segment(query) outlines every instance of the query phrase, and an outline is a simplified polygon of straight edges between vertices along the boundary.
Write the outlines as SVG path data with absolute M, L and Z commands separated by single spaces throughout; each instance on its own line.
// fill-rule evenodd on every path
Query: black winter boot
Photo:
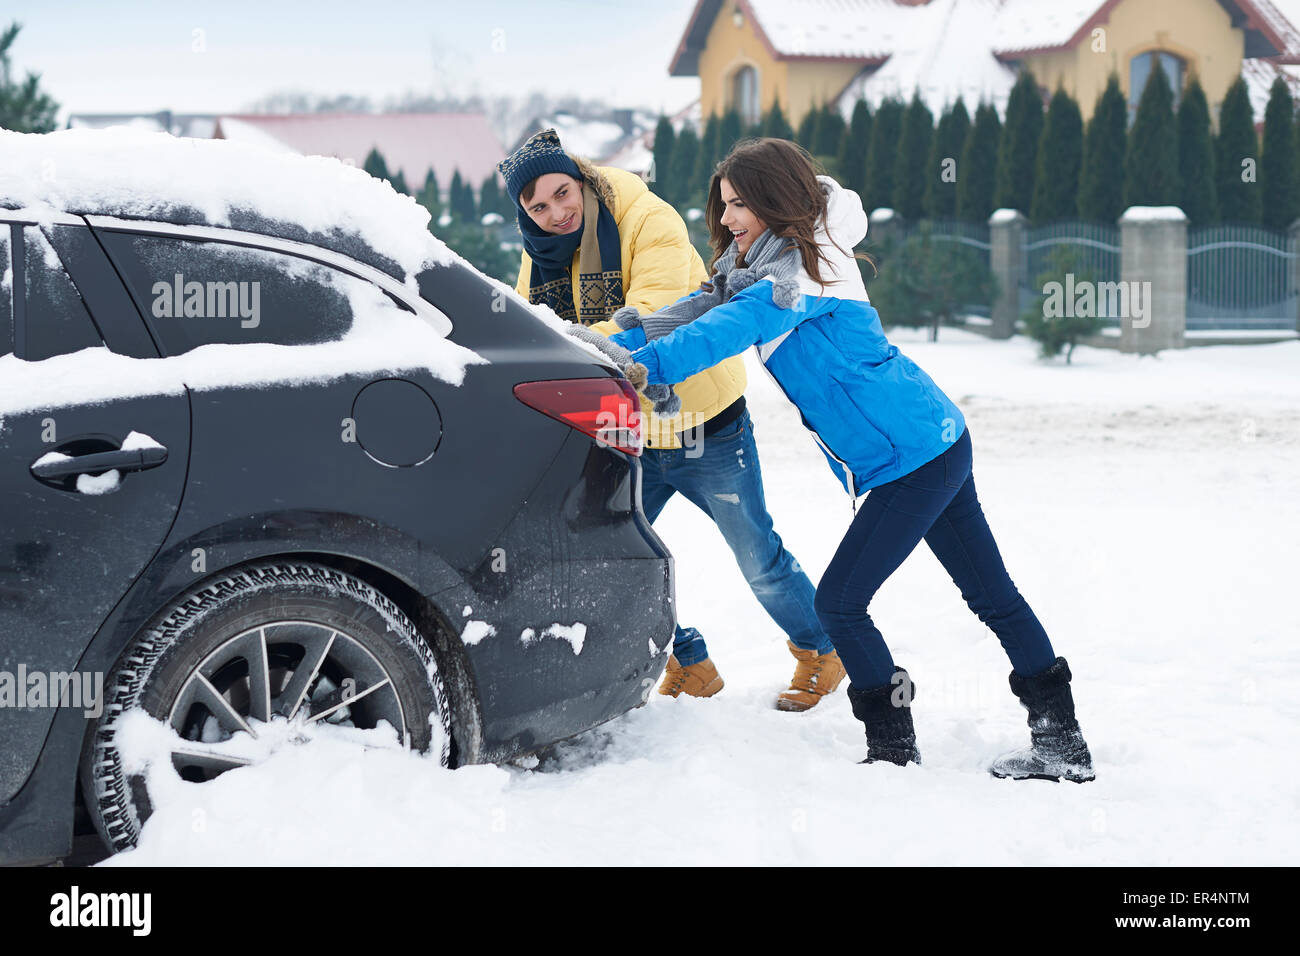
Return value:
M 911 708 L 915 687 L 904 669 L 898 668 L 889 684 L 873 688 L 861 688 L 850 685 L 847 692 L 854 716 L 864 723 L 868 747 L 868 756 L 861 763 L 885 761 L 902 766 L 910 762 L 920 765 L 921 759 L 916 743 Z
M 998 778 L 1059 780 L 1063 778 L 1080 784 L 1095 779 L 1090 752 L 1077 722 L 1070 687 L 1071 674 L 1065 659 L 1058 657 L 1052 666 L 1042 673 L 1027 678 L 1012 672 L 1009 679 L 1011 688 L 1027 711 L 1032 743 L 1030 748 L 1000 756 L 989 769 Z

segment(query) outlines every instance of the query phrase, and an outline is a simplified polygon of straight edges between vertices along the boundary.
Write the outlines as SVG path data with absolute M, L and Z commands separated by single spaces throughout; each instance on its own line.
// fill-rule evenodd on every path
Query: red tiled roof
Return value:
M 496 163 L 505 157 L 504 150 L 483 114 L 470 113 L 383 113 L 379 114 L 311 113 L 307 114 L 230 114 L 221 118 L 236 120 L 302 154 L 331 156 L 361 165 L 372 148 L 377 148 L 392 172 L 402 171 L 411 190 L 420 189 L 429 168 L 433 168 L 443 191 L 456 171 L 476 188 L 494 171 Z M 227 135 L 219 119 L 214 137 L 238 139 L 237 124 L 227 124 L 232 130 Z

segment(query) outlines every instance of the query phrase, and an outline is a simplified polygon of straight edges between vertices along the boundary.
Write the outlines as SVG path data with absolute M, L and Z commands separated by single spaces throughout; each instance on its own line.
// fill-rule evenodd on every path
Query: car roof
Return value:
M 122 220 L 225 227 L 315 245 L 351 257 L 405 282 L 430 266 L 452 264 L 458 258 L 428 231 L 429 212 L 409 197 L 398 193 L 387 183 L 334 159 L 277 152 L 222 140 L 199 140 L 131 129 L 76 130 L 44 134 L 23 134 L 0 130 L 0 209 L 22 209 L 39 220 L 60 214 L 109 216 Z

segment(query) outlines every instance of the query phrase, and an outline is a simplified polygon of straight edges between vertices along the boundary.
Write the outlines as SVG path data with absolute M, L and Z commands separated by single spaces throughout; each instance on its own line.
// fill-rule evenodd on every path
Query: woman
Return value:
M 628 377 L 639 383 L 670 384 L 755 344 L 767 370 L 795 405 L 834 472 L 854 498 L 870 490 L 820 582 L 814 605 L 848 673 L 851 710 L 864 723 L 869 752 L 864 762 L 920 763 L 910 707 L 914 689 L 906 670 L 897 666 L 866 609 L 875 592 L 923 539 L 955 581 L 970 608 L 995 632 L 1012 662 L 1011 688 L 1030 715 L 1031 747 L 999 758 L 990 769 L 996 777 L 1092 780 L 1092 759 L 1075 717 L 1067 661 L 1056 656 L 1047 635 L 1007 574 L 977 498 L 971 470 L 971 442 L 961 412 L 922 370 L 887 341 L 850 250 L 866 235 L 867 218 L 858 197 L 819 172 L 806 151 L 785 140 L 761 139 L 742 142 L 719 164 L 711 181 L 707 206 L 713 252 L 712 277 L 703 287 L 614 337 L 634 351 Z M 643 334 L 650 326 L 662 335 L 654 339 Z

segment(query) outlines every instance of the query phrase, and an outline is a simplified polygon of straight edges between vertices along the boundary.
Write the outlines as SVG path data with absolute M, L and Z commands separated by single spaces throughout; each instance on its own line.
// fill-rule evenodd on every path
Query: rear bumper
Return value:
M 454 609 L 444 594 L 439 601 L 460 631 L 481 708 L 482 741 L 472 760 L 491 763 L 527 753 L 595 726 L 644 703 L 666 662 L 675 622 L 673 560 L 640 510 L 640 464 L 628 456 L 597 446 L 575 434 L 519 514 L 466 577 L 469 593 Z

